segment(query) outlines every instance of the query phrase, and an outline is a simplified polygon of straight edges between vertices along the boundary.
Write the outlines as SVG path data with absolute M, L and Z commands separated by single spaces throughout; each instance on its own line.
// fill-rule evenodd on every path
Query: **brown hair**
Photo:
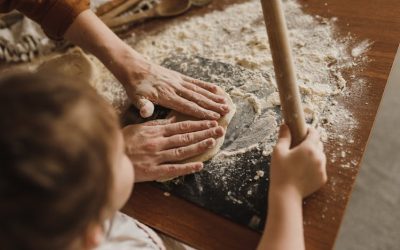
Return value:
M 109 195 L 112 185 L 112 146 L 115 144 L 118 125 L 116 116 L 112 110 L 87 83 L 73 82 L 57 76 L 44 76 L 36 73 L 23 73 L 0 80 L 0 249 L 24 249 L 57 250 L 66 249 L 83 234 L 91 223 L 101 222 L 101 215 L 109 201 Z

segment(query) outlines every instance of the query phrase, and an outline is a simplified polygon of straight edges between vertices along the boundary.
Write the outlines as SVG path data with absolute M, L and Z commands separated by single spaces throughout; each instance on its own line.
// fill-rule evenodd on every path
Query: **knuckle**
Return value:
M 218 128 L 213 129 L 215 128 L 211 129 L 210 129 L 206 132 L 206 136 L 210 137 L 215 136 L 217 135 L 219 131 Z
M 204 119 L 211 117 L 213 117 L 213 112 L 210 112 L 199 109 L 195 109 L 197 110 L 193 112 L 197 113 L 196 114 L 196 116 L 201 118 Z
M 159 84 L 155 86 L 156 91 L 153 92 L 158 96 L 156 97 L 170 97 L 176 94 L 175 90 L 173 86 L 166 86 Z
M 202 130 L 210 128 L 214 126 L 216 122 L 217 121 L 203 121 L 200 123 L 200 127 Z
M 142 166 L 142 168 L 141 168 L 144 174 L 148 175 L 152 173 L 153 171 L 154 170 L 150 167 Z
M 159 94 L 157 90 L 155 89 L 153 89 L 149 91 L 146 96 L 149 100 L 153 101 L 158 100 L 159 96 Z
M 158 147 L 158 143 L 157 143 L 154 141 L 150 141 L 144 144 L 144 148 L 146 151 L 150 151 L 152 152 L 157 151 Z
M 173 155 L 177 158 L 179 158 L 183 156 L 185 152 L 186 151 L 182 148 L 177 148 L 173 150 Z
M 180 124 L 178 125 L 180 130 L 186 130 L 190 128 L 190 126 L 189 122 L 180 122 L 182 123 L 178 123 Z
M 272 156 L 273 158 L 278 159 L 282 157 L 282 153 L 278 145 L 276 145 L 273 149 Z
M 316 159 L 316 153 L 314 149 L 310 146 L 308 146 L 304 148 L 304 154 L 307 156 L 313 161 Z
M 172 175 L 176 173 L 178 170 L 178 168 L 176 166 L 172 165 L 173 166 L 168 166 L 167 169 L 167 173 Z
M 200 87 L 199 87 L 195 85 L 193 85 L 193 91 L 198 93 L 199 92 L 201 91 Z
M 193 139 L 193 136 L 190 134 L 182 134 L 184 135 L 180 135 L 180 142 L 184 144 L 190 143 Z

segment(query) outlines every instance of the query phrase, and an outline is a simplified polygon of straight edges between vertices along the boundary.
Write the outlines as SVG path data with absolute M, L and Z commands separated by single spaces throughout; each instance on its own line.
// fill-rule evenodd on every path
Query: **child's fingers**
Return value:
M 319 143 L 320 141 L 320 136 L 318 132 L 315 128 L 311 127 L 309 127 L 308 132 L 307 140 L 308 140 L 313 143 Z
M 320 140 L 318 143 L 319 148 L 321 151 L 322 153 L 324 150 L 324 146 L 322 142 Z
M 325 184 L 326 183 L 328 179 L 326 167 L 326 163 L 327 161 L 326 156 L 323 152 L 322 154 L 321 157 L 322 167 L 321 165 L 322 170 L 321 168 L 322 174 L 322 184 Z
M 194 162 L 196 163 L 178 164 L 167 164 L 161 165 L 157 167 L 154 169 L 157 173 L 157 178 L 154 179 L 162 180 L 166 180 L 189 174 L 191 174 L 202 170 L 203 168 L 203 163 L 199 162 Z
M 278 141 L 276 145 L 276 148 L 283 149 L 290 149 L 291 141 L 291 136 L 290 131 L 287 125 L 286 124 L 282 124 L 280 128 L 279 134 Z

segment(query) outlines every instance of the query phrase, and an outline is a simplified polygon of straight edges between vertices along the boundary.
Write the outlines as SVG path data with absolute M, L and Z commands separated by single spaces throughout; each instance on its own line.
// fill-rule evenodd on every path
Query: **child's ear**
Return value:
M 102 241 L 104 237 L 104 232 L 103 228 L 100 224 L 96 223 L 89 226 L 87 231 L 83 242 L 84 246 L 84 249 L 88 249 L 87 250 L 96 248 Z

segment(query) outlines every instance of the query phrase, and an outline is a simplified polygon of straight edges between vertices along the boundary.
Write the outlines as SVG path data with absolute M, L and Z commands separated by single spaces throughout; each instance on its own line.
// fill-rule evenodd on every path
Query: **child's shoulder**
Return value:
M 136 249 L 140 250 L 149 249 L 165 249 L 162 241 L 155 231 L 131 217 L 127 215 L 120 212 L 117 212 L 113 217 L 113 218 L 106 222 L 105 227 L 105 238 L 102 244 L 95 250 L 105 250 L 132 249 Z

